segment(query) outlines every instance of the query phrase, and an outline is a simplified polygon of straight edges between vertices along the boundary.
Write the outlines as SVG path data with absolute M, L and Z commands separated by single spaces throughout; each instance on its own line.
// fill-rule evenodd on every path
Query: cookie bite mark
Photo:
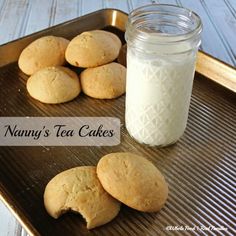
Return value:
M 109 222 L 117 215 L 120 209 L 120 203 L 112 197 L 104 190 L 97 177 L 96 172 L 96 167 L 90 166 L 83 166 L 70 169 L 60 173 L 50 180 L 45 189 L 44 196 L 44 204 L 47 211 L 49 215 L 56 219 L 67 212 L 70 211 L 81 214 L 86 221 L 88 230 Z

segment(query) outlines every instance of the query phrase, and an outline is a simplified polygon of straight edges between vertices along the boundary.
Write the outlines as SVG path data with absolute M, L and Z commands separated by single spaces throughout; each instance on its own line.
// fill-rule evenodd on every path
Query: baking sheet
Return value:
M 19 70 L 16 61 L 20 52 L 28 43 L 41 36 L 51 34 L 70 38 L 86 30 L 105 28 L 119 35 L 124 43 L 123 33 L 127 16 L 121 11 L 111 10 L 102 10 L 32 35 L 0 47 L 0 116 L 112 116 L 120 118 L 122 125 L 121 131 L 122 135 L 120 145 L 111 147 L 0 147 L 0 185 L 1 197 L 4 201 L 25 227 L 29 233 L 36 235 L 153 235 L 235 235 L 236 189 L 235 191 L 236 167 L 236 95 L 229 90 L 196 73 L 187 128 L 182 138 L 176 144 L 166 148 L 159 149 L 138 144 L 128 134 L 125 128 L 124 119 L 125 96 L 112 100 L 98 100 L 90 98 L 82 94 L 74 100 L 68 103 L 57 105 L 51 105 L 41 104 L 28 96 L 25 86 L 27 77 Z M 82 216 L 68 213 L 57 220 L 52 219 L 46 212 L 43 205 L 43 191 L 48 181 L 59 172 L 72 167 L 84 165 L 96 165 L 99 159 L 105 154 L 119 151 L 130 151 L 144 156 L 151 160 L 164 174 L 169 184 L 169 197 L 165 206 L 159 213 L 141 213 L 124 206 L 123 205 L 117 218 L 104 226 L 88 231 Z M 212 227 L 220 228 L 227 228 L 227 230 L 217 230 Z M 171 226 L 176 226 L 178 230 L 172 230 Z M 190 227 L 184 231 L 180 227 Z M 195 226 L 195 231 L 191 230 Z

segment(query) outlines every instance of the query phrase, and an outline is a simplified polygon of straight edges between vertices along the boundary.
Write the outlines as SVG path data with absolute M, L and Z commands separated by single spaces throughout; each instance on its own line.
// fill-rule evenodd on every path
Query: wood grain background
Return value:
M 71 19 L 102 8 L 116 8 L 128 12 L 139 6 L 156 2 L 163 3 L 175 4 L 189 8 L 193 10 L 199 14 L 203 22 L 204 28 L 202 36 L 202 44 L 201 49 L 206 52 L 236 67 L 236 0 L 157 0 L 153 1 L 149 0 L 66 0 L 0 0 L 0 44 L 2 44 L 12 40 L 48 27 Z
M 0 0 L 0 45 L 10 41 L 57 24 L 102 8 L 116 8 L 129 13 L 134 8 L 147 4 L 156 3 L 162 3 L 175 4 L 189 8 L 199 14 L 203 22 L 204 29 L 202 35 L 202 42 L 201 49 L 206 52 L 222 60 L 231 65 L 236 66 L 236 0 L 153 0 L 155 1 L 147 0 Z M 26 233 L 4 205 L 0 201 L 0 236 L 26 236 Z

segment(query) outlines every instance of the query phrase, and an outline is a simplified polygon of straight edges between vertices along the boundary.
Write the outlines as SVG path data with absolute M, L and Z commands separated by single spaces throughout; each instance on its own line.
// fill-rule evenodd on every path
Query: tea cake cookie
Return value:
M 120 203 L 112 197 L 104 190 L 97 177 L 96 172 L 96 167 L 89 166 L 85 167 L 78 167 L 70 169 L 60 173 L 53 178 L 47 185 L 45 189 L 44 196 L 44 204 L 47 211 L 53 218 L 57 218 L 68 211 L 73 211 L 81 214 L 85 219 L 87 223 L 87 228 L 91 229 L 109 222 L 117 215 L 120 209 Z
M 40 102 L 52 104 L 63 103 L 71 100 L 78 96 L 81 90 L 79 79 L 76 73 L 65 67 L 60 66 L 56 67 L 47 67 L 40 70 L 33 74 L 27 81 L 26 87 L 30 95 L 35 99 L 40 101 Z
M 51 36 L 46 36 L 38 39 L 29 44 L 21 53 L 18 62 L 19 67 L 25 74 L 30 75 L 31 75 L 40 69 L 50 66 L 60 66 L 65 64 L 65 51 L 70 41 L 66 39 L 61 37 Z
M 101 99 L 112 99 L 120 96 L 125 93 L 126 81 L 126 68 L 118 63 L 113 62 L 108 64 L 101 66 L 93 68 L 88 68 L 83 71 L 80 75 L 80 78 L 82 90 L 85 94 L 91 97 Z
M 97 166 L 97 174 L 100 181 L 105 190 L 115 198 L 123 203 L 128 206 L 137 210 L 145 212 L 155 212 L 160 210 L 163 206 L 167 199 L 168 193 L 168 186 L 162 174 L 151 162 L 144 158 L 138 155 L 130 153 L 111 153 L 101 158 Z
M 66 59 L 71 65 L 85 68 L 90 67 L 94 67 L 106 64 L 113 61 L 118 57 L 121 46 L 121 42 L 119 38 L 113 33 L 101 30 L 94 30 L 92 31 L 84 32 L 72 39 L 67 48 L 65 53 Z
M 123 45 L 118 56 L 117 61 L 118 63 L 126 67 L 127 67 L 127 44 Z

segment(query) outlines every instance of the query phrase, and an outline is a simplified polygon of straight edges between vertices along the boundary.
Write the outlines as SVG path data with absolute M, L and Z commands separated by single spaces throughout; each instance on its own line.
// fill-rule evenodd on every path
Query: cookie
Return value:
M 85 167 L 78 167 L 70 169 L 60 173 L 53 178 L 47 185 L 45 189 L 44 196 L 44 204 L 47 211 L 52 217 L 57 219 L 59 216 L 68 211 L 73 211 L 81 214 L 85 219 L 87 223 L 87 228 L 91 229 L 109 222 L 117 215 L 120 209 L 120 203 L 109 195 L 107 192 L 105 192 L 97 177 L 96 172 L 96 167 L 89 166 Z
M 79 79 L 76 73 L 69 69 L 61 66 L 56 67 L 47 67 L 40 70 L 33 74 L 27 81 L 26 87 L 30 95 L 31 96 L 40 102 L 52 104 L 63 103 L 71 100 L 78 96 L 81 90 L 80 85 Z
M 101 99 L 110 99 L 118 97 L 125 93 L 126 79 L 126 68 L 118 63 L 112 62 L 112 63 L 97 67 L 93 68 L 88 68 L 86 69 L 80 74 L 80 78 L 82 90 L 85 94 L 91 97 Z
M 19 67 L 25 74 L 30 75 L 31 75 L 37 71 L 45 67 L 52 66 L 60 66 L 65 64 L 65 52 L 67 45 L 68 47 L 69 41 L 66 39 L 61 37 L 51 36 L 46 36 L 38 39 L 34 41 L 25 48 L 21 53 L 18 62 Z
M 65 53 L 66 59 L 70 64 L 79 67 L 87 68 L 90 67 L 94 67 L 106 64 L 113 61 L 118 57 L 121 46 L 121 42 L 119 38 L 114 34 L 106 31 L 100 30 L 94 30 L 92 31 L 84 32 L 72 39 L 67 48 Z
M 123 45 L 118 56 L 117 61 L 118 63 L 126 67 L 127 67 L 127 57 L 126 59 L 127 55 L 126 57 L 127 53 L 127 44 L 126 44 L 124 45 Z
M 168 186 L 162 174 L 151 162 L 144 158 L 138 155 L 130 153 L 111 153 L 101 158 L 97 166 L 97 174 L 100 181 L 105 190 L 112 196 L 126 205 L 137 210 L 145 212 L 155 212 L 160 210 L 163 206 L 167 199 L 168 193 Z

